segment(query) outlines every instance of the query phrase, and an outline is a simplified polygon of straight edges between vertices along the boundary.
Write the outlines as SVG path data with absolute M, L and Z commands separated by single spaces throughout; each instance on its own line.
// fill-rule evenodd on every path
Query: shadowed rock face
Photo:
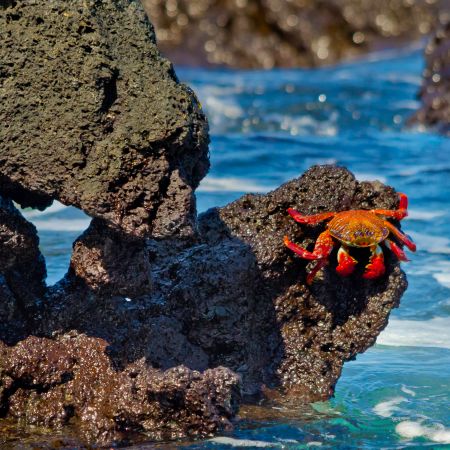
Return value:
M 336 251 L 332 254 L 330 266 L 324 269 L 322 278 L 309 287 L 305 283 L 305 261 L 295 257 L 282 245 L 285 234 L 301 245 L 312 245 L 324 226 L 308 227 L 297 225 L 286 213 L 287 208 L 294 207 L 306 214 L 352 209 L 395 208 L 398 200 L 395 191 L 379 183 L 358 183 L 348 170 L 329 166 L 319 166 L 267 195 L 247 195 L 223 208 L 211 210 L 199 217 L 199 241 L 152 240 L 146 248 L 151 274 L 151 293 L 126 299 L 118 292 L 100 295 L 70 274 L 64 282 L 49 291 L 39 333 L 51 335 L 55 330 L 67 331 L 73 329 L 101 337 L 110 343 L 109 352 L 120 367 L 143 357 L 154 366 L 164 369 L 180 364 L 199 370 L 224 365 L 242 375 L 244 395 L 260 394 L 262 386 L 279 387 L 289 397 L 310 401 L 327 399 L 332 393 L 343 363 L 369 347 L 386 325 L 390 310 L 397 306 L 406 285 L 404 274 L 386 250 L 387 274 L 380 279 L 368 281 L 361 278 L 369 254 L 362 249 L 354 255 L 362 261 L 355 274 L 343 279 L 334 272 Z M 144 275 L 136 273 L 136 282 L 139 286 Z
M 138 2 L 125 0 L 103 2 L 98 0 L 54 2 L 19 1 L 0 3 L 0 35 L 2 43 L 0 50 L 0 124 L 0 192 L 24 206 L 44 208 L 54 199 L 80 208 L 92 216 L 104 219 L 123 233 L 138 236 L 191 235 L 195 220 L 195 201 L 193 191 L 209 167 L 207 152 L 208 136 L 205 118 L 192 91 L 178 82 L 170 62 L 160 56 L 152 28 Z
M 14 206 L 12 201 L 0 197 L 0 339 L 10 344 L 25 336 L 36 309 L 36 301 L 44 295 L 46 271 L 44 259 L 39 250 L 37 233 L 35 227 L 24 219 L 21 214 Z
M 311 246 L 324 226 L 300 227 L 285 212 L 291 206 L 307 214 L 330 210 L 394 208 L 398 200 L 394 190 L 379 183 L 359 183 L 347 169 L 319 165 L 267 195 L 247 195 L 225 207 L 196 216 L 193 190 L 207 170 L 207 124 L 192 92 L 178 83 L 169 63 L 158 55 L 150 25 L 136 2 L 127 0 L 0 3 L 1 62 L 0 71 L 0 194 L 0 416 L 29 425 L 59 428 L 67 425 L 79 434 L 81 442 L 106 445 L 122 442 L 134 433 L 156 439 L 209 435 L 230 425 L 242 394 L 308 402 L 330 397 L 344 363 L 373 344 L 407 285 L 399 264 L 387 255 L 387 273 L 380 279 L 368 282 L 360 277 L 368 255 L 360 251 L 361 267 L 347 280 L 335 274 L 334 253 L 329 266 L 312 286 L 305 285 L 305 264 L 283 246 L 284 234 L 303 246 Z M 78 206 L 94 218 L 89 227 L 75 242 L 68 274 L 53 287 L 44 287 L 45 268 L 35 228 L 24 219 L 11 200 L 42 209 L 54 199 Z
M 145 8 L 155 27 L 160 48 L 174 63 L 193 66 L 218 65 L 247 68 L 296 67 L 308 67 L 334 63 L 344 58 L 351 58 L 381 48 L 416 39 L 430 32 L 438 22 L 438 16 L 449 12 L 448 2 L 444 0 L 430 2 L 425 0 L 326 0 L 180 0 L 168 2 L 164 0 L 142 0 Z
M 420 123 L 429 126 L 434 127 L 439 131 L 450 136 L 450 21 L 445 25 L 438 29 L 428 44 L 425 51 L 426 67 L 423 74 L 423 80 L 421 89 L 419 95 L 422 105 L 418 112 L 412 118 L 411 123 Z

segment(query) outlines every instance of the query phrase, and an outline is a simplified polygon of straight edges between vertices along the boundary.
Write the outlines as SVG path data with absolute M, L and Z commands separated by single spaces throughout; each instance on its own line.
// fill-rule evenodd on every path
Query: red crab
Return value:
M 292 242 L 285 235 L 284 242 L 287 247 L 304 259 L 311 260 L 317 260 L 316 264 L 307 276 L 307 283 L 311 284 L 317 272 L 328 263 L 329 256 L 333 248 L 337 243 L 341 245 L 337 253 L 338 265 L 335 270 L 342 276 L 349 276 L 355 268 L 357 261 L 349 254 L 348 247 L 370 247 L 371 255 L 362 278 L 371 279 L 376 278 L 384 274 L 385 270 L 383 252 L 379 244 L 383 242 L 386 247 L 391 250 L 400 261 L 408 261 L 404 251 L 392 240 L 387 238 L 391 235 L 413 252 L 416 250 L 416 246 L 408 236 L 403 233 L 385 218 L 391 218 L 399 221 L 408 215 L 407 211 L 408 201 L 406 194 L 399 193 L 399 206 L 397 210 L 376 209 L 372 210 L 351 210 L 339 212 L 327 212 L 314 215 L 306 216 L 289 207 L 288 212 L 296 222 L 314 225 L 331 218 L 327 225 L 327 229 L 319 235 L 312 253 Z

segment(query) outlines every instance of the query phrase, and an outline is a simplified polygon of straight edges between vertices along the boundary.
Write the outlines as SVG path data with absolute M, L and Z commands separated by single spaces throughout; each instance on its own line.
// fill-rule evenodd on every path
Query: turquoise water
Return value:
M 415 98 L 423 65 L 421 48 L 393 52 L 381 53 L 360 61 L 331 68 L 308 70 L 275 70 L 263 72 L 185 70 L 180 68 L 177 75 L 196 91 L 210 120 L 211 134 L 211 171 L 198 190 L 198 209 L 202 211 L 210 207 L 223 205 L 247 192 L 266 192 L 291 178 L 298 176 L 313 164 L 334 163 L 348 167 L 361 180 L 381 180 L 408 194 L 410 201 L 410 216 L 402 226 L 418 243 L 418 251 L 404 267 L 410 284 L 399 309 L 393 312 L 388 328 L 381 335 L 378 344 L 352 362 L 346 364 L 334 398 L 327 402 L 288 411 L 269 410 L 265 419 L 243 418 L 235 430 L 216 439 L 186 445 L 190 448 L 314 448 L 450 448 L 450 142 L 447 138 L 416 128 L 406 128 L 406 120 L 419 105 Z M 43 251 L 47 259 L 49 284 L 57 281 L 67 269 L 73 239 L 87 226 L 88 220 L 77 210 L 56 205 L 43 213 L 35 213 L 31 219 L 38 226 Z

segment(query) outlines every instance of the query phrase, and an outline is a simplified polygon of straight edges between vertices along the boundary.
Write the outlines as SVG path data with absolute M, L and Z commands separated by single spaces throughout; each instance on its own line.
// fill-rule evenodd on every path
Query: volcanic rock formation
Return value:
M 308 67 L 334 63 L 344 58 L 354 57 L 375 50 L 415 40 L 433 30 L 439 22 L 439 17 L 449 16 L 450 8 L 448 0 L 286 0 L 142 0 L 151 20 L 155 25 L 158 42 L 163 53 L 175 63 L 195 66 L 216 65 L 247 68 L 294 67 Z
M 286 234 L 301 245 L 312 245 L 322 227 L 300 227 L 285 212 L 289 206 L 307 213 L 354 208 L 394 208 L 398 202 L 394 190 L 379 183 L 359 183 L 347 169 L 321 165 L 267 195 L 247 195 L 225 207 L 196 216 L 194 190 L 209 166 L 207 124 L 194 94 L 178 82 L 169 63 L 158 54 L 152 29 L 138 3 L 131 0 L 44 2 L 16 1 L 0 2 L 1 59 L 0 76 L 0 287 L 0 398 L 0 416 L 29 425 L 77 429 L 84 442 L 110 444 L 142 433 L 152 439 L 208 435 L 230 426 L 241 395 L 262 395 L 307 402 L 330 397 L 344 363 L 373 344 L 407 285 L 398 262 L 388 257 L 386 276 L 370 282 L 361 278 L 361 268 L 347 280 L 335 275 L 333 262 L 312 286 L 305 285 L 305 261 L 296 258 L 282 244 Z M 90 227 L 75 241 L 68 275 L 52 287 L 44 286 L 45 265 L 38 248 L 36 231 L 13 205 L 13 200 L 24 206 L 44 208 L 54 200 L 79 207 L 93 217 Z
M 426 67 L 423 74 L 423 80 L 421 89 L 419 95 L 422 105 L 418 112 L 412 117 L 411 123 L 421 123 L 428 126 L 434 127 L 439 131 L 450 136 L 450 20 L 446 25 L 438 29 L 428 44 L 425 50 Z
M 82 209 L 92 216 L 104 219 L 122 232 L 136 236 L 181 234 L 192 235 L 195 218 L 195 202 L 193 191 L 209 168 L 207 153 L 208 136 L 205 118 L 192 91 L 179 83 L 169 61 L 161 57 L 156 46 L 154 33 L 138 2 L 121 0 L 117 2 L 107 1 L 32 2 L 24 0 L 0 5 L 1 60 L 0 135 L 0 191 L 22 206 L 45 208 L 55 199 Z

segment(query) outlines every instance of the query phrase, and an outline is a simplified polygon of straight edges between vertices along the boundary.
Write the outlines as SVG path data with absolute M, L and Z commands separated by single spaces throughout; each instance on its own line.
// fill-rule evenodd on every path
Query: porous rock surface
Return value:
M 247 195 L 223 208 L 210 210 L 199 217 L 199 238 L 190 242 L 173 240 L 149 242 L 147 247 L 152 283 L 151 292 L 128 299 L 118 294 L 100 296 L 70 276 L 49 291 L 40 331 L 46 335 L 58 330 L 68 331 L 74 328 L 89 335 L 97 335 L 110 342 L 109 353 L 118 366 L 124 366 L 143 357 L 154 366 L 165 369 L 182 363 L 197 370 L 223 365 L 241 374 L 244 394 L 253 395 L 260 393 L 263 387 L 281 387 L 286 396 L 310 401 L 326 399 L 331 395 L 343 364 L 373 344 L 378 334 L 386 325 L 390 310 L 397 305 L 407 283 L 398 263 L 386 251 L 387 273 L 380 279 L 368 281 L 361 278 L 369 254 L 361 250 L 356 256 L 362 262 L 355 274 L 343 279 L 334 272 L 336 251 L 332 254 L 330 266 L 323 271 L 323 278 L 310 286 L 305 285 L 305 261 L 296 258 L 283 246 L 283 236 L 287 235 L 301 245 L 312 245 L 324 226 L 300 227 L 286 213 L 286 208 L 295 207 L 306 214 L 351 209 L 394 208 L 398 201 L 396 192 L 380 183 L 359 183 L 346 169 L 329 166 L 319 166 L 267 195 Z
M 419 95 L 422 104 L 420 108 L 412 118 L 411 123 L 420 123 L 432 127 L 445 134 L 450 136 L 450 16 L 448 22 L 437 30 L 430 40 L 425 50 L 426 67 L 423 74 L 423 80 Z
M 447 0 L 273 0 L 143 0 L 144 5 L 155 27 L 160 48 L 173 62 L 185 65 L 215 65 L 250 68 L 293 67 L 308 67 L 334 63 L 344 58 L 350 58 L 381 48 L 411 41 L 429 33 L 439 22 L 440 17 L 449 16 L 450 6 Z
M 153 30 L 138 1 L 38 1 L 18 0 L 13 2 L 0 2 L 0 124 L 0 193 L 24 206 L 43 208 L 55 199 L 82 209 L 93 217 L 104 219 L 124 233 L 136 236 L 164 236 L 172 234 L 192 234 L 195 220 L 195 201 L 193 191 L 209 167 L 207 123 L 192 91 L 178 82 L 170 62 L 159 55 Z

